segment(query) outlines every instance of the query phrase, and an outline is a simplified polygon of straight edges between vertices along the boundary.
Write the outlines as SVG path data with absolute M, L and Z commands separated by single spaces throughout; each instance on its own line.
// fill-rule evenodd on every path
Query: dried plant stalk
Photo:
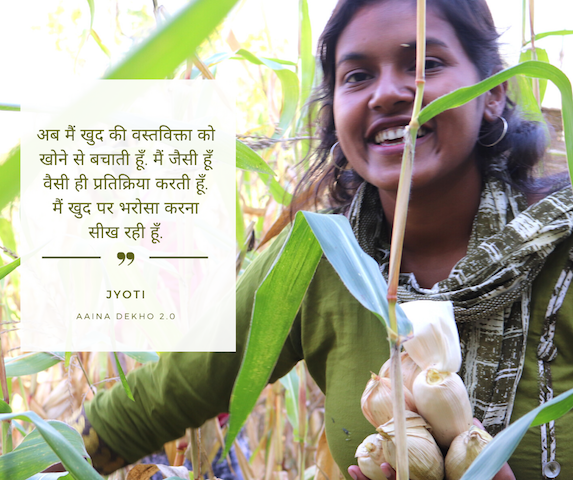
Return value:
M 403 157 L 393 222 L 390 257 L 388 299 L 391 330 L 389 337 L 391 348 L 391 375 L 392 389 L 394 396 L 394 419 L 396 431 L 395 439 L 396 447 L 396 480 L 405 480 L 409 478 L 408 458 L 406 436 L 405 411 L 400 355 L 401 343 L 397 322 L 396 313 L 397 290 L 403 245 L 415 150 L 415 144 L 419 127 L 418 118 L 422 105 L 425 81 L 425 55 L 426 37 L 425 33 L 426 15 L 426 0 L 417 0 L 416 78 L 416 92 L 411 120 L 406 130 L 405 147 Z

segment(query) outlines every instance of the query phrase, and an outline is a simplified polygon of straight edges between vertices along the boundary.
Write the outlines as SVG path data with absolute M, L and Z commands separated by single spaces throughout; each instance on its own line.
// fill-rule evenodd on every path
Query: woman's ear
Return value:
M 489 91 L 485 94 L 484 121 L 491 123 L 499 116 L 501 116 L 504 110 L 506 102 L 507 82 L 503 82 Z

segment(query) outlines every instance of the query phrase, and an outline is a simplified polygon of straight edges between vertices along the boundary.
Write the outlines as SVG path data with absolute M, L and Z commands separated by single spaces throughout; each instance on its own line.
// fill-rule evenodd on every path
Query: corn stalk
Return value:
M 407 480 L 409 476 L 407 444 L 406 440 L 405 409 L 400 357 L 401 339 L 397 333 L 398 329 L 396 313 L 397 291 L 410 192 L 416 141 L 419 124 L 418 117 L 421 110 L 425 81 L 425 61 L 426 39 L 425 29 L 426 19 L 426 0 L 417 0 L 416 70 L 416 91 L 412 116 L 406 131 L 405 145 L 398 188 L 394 219 L 393 223 L 390 255 L 388 299 L 391 330 L 389 337 L 391 353 L 391 384 L 394 397 L 393 402 L 393 410 L 396 433 L 395 439 L 396 445 L 396 480 Z

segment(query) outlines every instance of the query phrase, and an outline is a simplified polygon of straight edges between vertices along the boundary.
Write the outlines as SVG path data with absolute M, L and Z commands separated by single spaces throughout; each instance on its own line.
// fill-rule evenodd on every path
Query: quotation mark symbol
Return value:
M 126 254 L 122 252 L 118 252 L 117 257 L 117 258 L 121 260 L 120 265 L 124 262 L 126 258 L 129 260 L 130 260 L 130 263 L 127 265 L 132 265 L 130 264 L 134 262 L 135 256 L 133 252 L 129 252 Z

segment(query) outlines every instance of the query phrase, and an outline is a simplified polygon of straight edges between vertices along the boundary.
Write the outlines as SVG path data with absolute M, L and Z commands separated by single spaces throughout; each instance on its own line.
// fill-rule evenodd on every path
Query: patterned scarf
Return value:
M 478 212 L 475 218 L 466 256 L 457 263 L 448 277 L 428 289 L 419 286 L 413 274 L 401 274 L 398 295 L 400 303 L 419 299 L 452 300 L 460 334 L 463 361 L 460 373 L 468 391 L 475 415 L 494 436 L 509 424 L 516 390 L 522 372 L 529 321 L 529 308 L 532 283 L 556 245 L 570 236 L 573 230 L 573 205 L 571 187 L 566 188 L 550 195 L 528 208 L 525 196 L 498 179 L 488 178 L 485 183 Z M 349 219 L 361 247 L 378 262 L 385 279 L 388 273 L 389 243 L 378 192 L 371 184 L 363 183 L 358 190 L 348 212 Z

